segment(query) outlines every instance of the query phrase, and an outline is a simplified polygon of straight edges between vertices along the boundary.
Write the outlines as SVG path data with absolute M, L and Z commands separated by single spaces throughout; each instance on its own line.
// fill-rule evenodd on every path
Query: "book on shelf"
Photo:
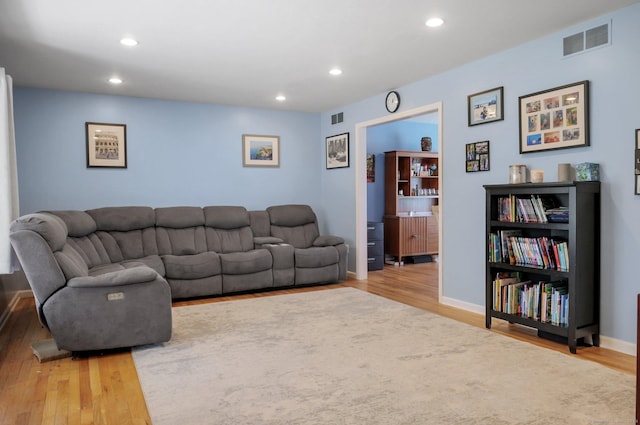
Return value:
M 493 310 L 508 314 L 516 315 L 538 321 L 552 324 L 558 326 L 568 326 L 569 304 L 568 285 L 566 281 L 543 281 L 533 282 L 529 280 L 520 282 L 520 274 L 498 273 L 493 283 Z
M 498 221 L 505 222 L 545 223 L 552 221 L 549 216 L 549 211 L 554 211 L 553 219 L 557 222 L 568 221 L 568 209 L 565 207 L 559 207 L 555 198 L 551 196 L 541 196 L 537 194 L 527 196 L 521 196 L 511 195 L 498 198 Z M 558 218 L 561 216 L 566 218 Z
M 490 262 L 501 262 L 506 264 L 563 271 L 569 271 L 569 250 L 568 243 L 557 238 L 541 237 L 531 237 L 523 236 L 520 229 L 511 229 L 507 230 L 499 230 L 489 234 L 488 258 Z

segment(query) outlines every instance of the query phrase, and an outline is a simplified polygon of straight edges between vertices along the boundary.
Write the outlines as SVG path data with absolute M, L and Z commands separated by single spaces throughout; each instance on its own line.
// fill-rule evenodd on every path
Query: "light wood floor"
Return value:
M 20 300 L 0 335 L 0 425 L 43 424 L 112 424 L 116 425 L 139 424 L 151 424 L 132 359 L 128 351 L 110 353 L 73 360 L 69 358 L 40 364 L 33 355 L 30 347 L 32 343 L 50 337 L 38 322 L 32 297 Z M 175 306 L 215 302 L 232 299 L 267 296 L 293 292 L 323 290 L 343 286 L 353 287 L 480 327 L 484 327 L 484 316 L 437 304 L 437 263 L 425 263 L 400 267 L 386 266 L 385 270 L 369 273 L 369 279 L 364 281 L 349 280 L 343 284 L 201 300 L 175 302 Z M 628 374 L 635 374 L 635 357 L 596 347 L 579 347 L 576 357 L 596 362 Z M 531 330 L 494 319 L 491 330 L 570 355 L 567 346 L 539 338 Z

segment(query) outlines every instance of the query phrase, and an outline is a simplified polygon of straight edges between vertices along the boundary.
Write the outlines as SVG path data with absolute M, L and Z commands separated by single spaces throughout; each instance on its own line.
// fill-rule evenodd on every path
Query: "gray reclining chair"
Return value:
M 69 234 L 69 230 L 64 220 L 53 214 L 39 213 L 24 216 L 13 222 L 10 229 L 10 240 L 33 291 L 40 322 L 50 331 L 58 349 L 72 352 L 105 350 L 168 341 L 171 336 L 172 325 L 170 288 L 167 282 L 153 269 L 142 263 L 131 262 L 124 264 L 99 265 L 102 257 L 108 263 L 107 254 L 89 256 L 76 250 L 83 246 L 96 246 L 99 242 L 93 233 L 97 225 L 89 216 Z
M 295 285 L 341 282 L 347 279 L 347 261 L 348 247 L 342 237 L 320 234 L 316 215 L 309 205 L 286 205 L 272 206 L 266 209 L 269 215 L 271 230 L 271 236 L 280 239 L 285 243 L 294 246 L 295 266 Z

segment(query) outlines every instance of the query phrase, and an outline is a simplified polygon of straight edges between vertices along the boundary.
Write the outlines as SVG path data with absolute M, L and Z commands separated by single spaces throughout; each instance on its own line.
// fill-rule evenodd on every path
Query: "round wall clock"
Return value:
M 400 95 L 395 91 L 391 91 L 386 95 L 385 105 L 388 112 L 393 113 L 397 111 L 400 105 Z

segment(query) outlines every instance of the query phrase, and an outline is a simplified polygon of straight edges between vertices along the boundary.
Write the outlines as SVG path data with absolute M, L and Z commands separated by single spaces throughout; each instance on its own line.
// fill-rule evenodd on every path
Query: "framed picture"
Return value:
M 99 167 L 114 168 L 127 168 L 127 155 L 126 124 L 112 124 L 104 123 L 86 122 L 86 140 L 87 168 Z
M 481 141 L 479 142 L 466 144 L 466 172 L 490 171 L 489 141 Z
M 636 129 L 635 132 L 636 143 L 635 154 L 635 194 L 640 196 L 640 129 Z
M 280 167 L 280 150 L 279 148 L 280 140 L 279 136 L 265 135 L 261 135 L 243 134 L 243 167 Z
M 366 159 L 366 168 L 367 182 L 375 182 L 375 154 L 367 154 Z
M 589 146 L 589 81 L 579 82 L 519 97 L 520 153 L 527 153 L 558 149 Z
M 502 120 L 504 119 L 503 94 L 503 87 L 499 87 L 492 89 L 474 94 L 468 96 L 468 126 L 472 126 Z
M 332 136 L 326 138 L 326 168 L 331 169 L 349 167 L 349 132 Z

